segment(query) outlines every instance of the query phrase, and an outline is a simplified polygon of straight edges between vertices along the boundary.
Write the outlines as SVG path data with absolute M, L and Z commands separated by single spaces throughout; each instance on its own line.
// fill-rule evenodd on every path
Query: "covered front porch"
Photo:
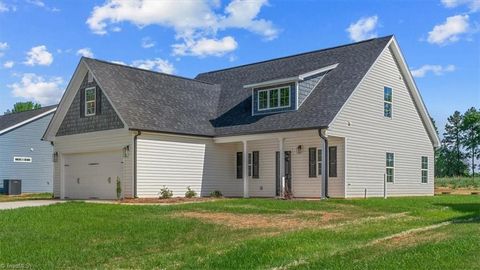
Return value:
M 345 142 L 344 138 L 328 136 L 328 132 L 316 130 L 308 130 L 274 133 L 222 137 L 214 138 L 216 144 L 231 144 L 235 150 L 234 181 L 242 182 L 243 190 L 241 195 L 246 198 L 251 197 L 286 197 L 309 198 L 345 197 Z

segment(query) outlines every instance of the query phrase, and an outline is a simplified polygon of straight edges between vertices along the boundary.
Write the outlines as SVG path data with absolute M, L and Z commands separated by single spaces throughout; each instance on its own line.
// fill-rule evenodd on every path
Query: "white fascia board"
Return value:
M 56 108 L 50 110 L 36 116 L 28 119 L 2 130 L 0 130 L 0 135 L 5 133 L 9 131 L 17 128 L 34 121 L 47 115 L 56 111 Z
M 335 68 L 339 65 L 337 62 L 336 64 L 330 65 L 316 70 L 299 75 L 299 79 L 301 80 L 305 80 L 304 79 L 324 72 L 329 71 Z
M 259 87 L 268 86 L 285 83 L 292 82 L 297 82 L 299 79 L 298 75 L 293 77 L 285 78 L 267 81 L 252 84 L 244 85 L 243 88 L 254 88 Z

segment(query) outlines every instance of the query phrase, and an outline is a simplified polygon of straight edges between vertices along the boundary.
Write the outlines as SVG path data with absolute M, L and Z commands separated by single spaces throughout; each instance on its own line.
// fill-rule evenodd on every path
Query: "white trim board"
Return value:
M 43 113 L 33 117 L 21 122 L 9 127 L 2 130 L 0 130 L 0 135 L 17 128 L 34 121 L 43 117 L 47 115 L 56 111 L 57 109 L 58 108 L 53 108 L 55 109 L 52 109 Z

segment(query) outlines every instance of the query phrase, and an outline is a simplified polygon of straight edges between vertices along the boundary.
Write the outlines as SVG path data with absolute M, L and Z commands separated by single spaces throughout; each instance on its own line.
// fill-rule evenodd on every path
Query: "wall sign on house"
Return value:
M 32 158 L 30 157 L 14 157 L 13 162 L 29 163 L 33 162 L 32 161 Z

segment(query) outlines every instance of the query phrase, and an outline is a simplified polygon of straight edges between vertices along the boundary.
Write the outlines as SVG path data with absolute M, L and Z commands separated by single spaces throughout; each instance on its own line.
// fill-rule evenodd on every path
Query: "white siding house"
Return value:
M 163 186 L 173 191 L 174 196 L 184 196 L 188 186 L 204 197 L 217 190 L 229 197 L 266 197 L 289 196 L 300 198 L 337 198 L 433 195 L 434 147 L 438 146 L 438 139 L 420 95 L 394 37 L 389 36 L 357 43 L 201 74 L 192 79 L 157 73 L 86 58 L 82 59 L 43 138 L 52 141 L 58 159 L 54 164 L 54 196 L 65 198 L 95 198 L 112 199 L 116 197 L 116 182 L 120 181 L 123 197 L 158 197 Z

